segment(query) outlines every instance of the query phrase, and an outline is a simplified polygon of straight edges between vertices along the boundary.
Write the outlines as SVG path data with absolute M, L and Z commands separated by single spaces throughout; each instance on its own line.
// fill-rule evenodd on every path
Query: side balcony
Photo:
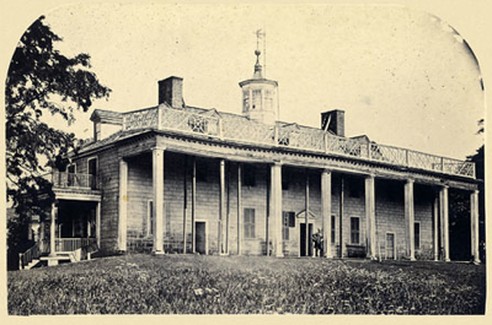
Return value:
M 74 173 L 62 172 L 54 170 L 54 171 L 47 175 L 48 179 L 53 185 L 53 190 L 58 200 L 70 200 L 93 201 L 100 201 L 101 199 L 100 183 L 97 175 L 78 173 Z

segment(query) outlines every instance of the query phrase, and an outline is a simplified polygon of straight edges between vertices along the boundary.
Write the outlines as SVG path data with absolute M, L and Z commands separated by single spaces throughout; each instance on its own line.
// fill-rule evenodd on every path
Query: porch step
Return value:
M 28 270 L 34 267 L 39 263 L 40 263 L 40 259 L 33 259 L 29 264 L 24 267 L 25 270 Z
M 55 256 L 44 256 L 40 258 L 40 260 L 45 261 L 47 261 L 48 266 L 53 266 L 58 265 L 60 261 L 70 261 L 71 263 L 75 263 L 80 261 L 81 259 L 81 249 L 78 249 L 74 251 L 60 251 L 55 253 Z

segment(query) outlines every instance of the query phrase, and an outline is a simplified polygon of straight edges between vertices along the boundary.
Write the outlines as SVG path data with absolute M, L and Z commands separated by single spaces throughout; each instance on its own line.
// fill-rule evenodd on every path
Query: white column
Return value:
M 407 250 L 408 256 L 411 261 L 415 260 L 415 253 L 414 230 L 414 182 L 412 179 L 408 179 L 404 187 L 404 194 L 405 200 L 404 204 L 405 214 L 405 218 L 407 226 Z
M 119 164 L 119 204 L 118 227 L 118 250 L 123 251 L 127 251 L 127 209 L 128 197 L 127 193 L 128 173 L 128 164 L 124 159 L 120 159 Z
M 439 208 L 439 200 L 437 196 L 437 194 L 434 199 L 433 206 L 433 239 L 434 257 L 434 261 L 438 261 L 439 257 L 439 244 L 438 235 L 439 233 L 438 228 Z
M 242 226 L 243 228 L 242 219 L 242 202 L 241 195 L 242 179 L 241 163 L 238 163 L 237 178 L 237 255 L 241 255 L 242 232 Z
M 367 238 L 369 257 L 372 259 L 376 259 L 376 240 L 375 203 L 375 180 L 374 175 L 370 175 L 365 178 L 365 210 L 367 230 Z
M 99 202 L 97 202 L 96 207 L 96 237 L 97 247 L 100 248 L 101 242 L 101 203 Z
M 470 214 L 471 230 L 471 253 L 473 260 L 474 264 L 480 264 L 479 247 L 479 222 L 478 199 L 478 190 L 476 190 L 471 193 L 470 198 L 470 208 L 471 216 Z
M 305 236 L 306 240 L 305 241 L 305 256 L 309 256 L 309 248 L 312 247 L 312 239 L 309 235 L 309 218 L 310 202 L 309 198 L 310 194 L 309 195 L 310 190 L 309 177 L 309 172 L 306 168 L 305 175 Z M 316 231 L 314 228 L 312 232 Z M 313 252 L 311 253 L 314 253 L 314 249 Z
M 154 216 L 154 232 L 153 253 L 156 255 L 164 254 L 164 221 L 164 150 L 166 149 L 159 147 L 152 148 L 153 183 L 153 194 L 154 210 L 153 208 Z
M 226 254 L 225 247 L 226 247 L 225 242 L 225 235 L 224 231 L 225 221 L 225 211 L 226 213 L 225 204 L 225 161 L 221 158 L 219 165 L 219 178 L 220 184 L 219 195 L 219 209 L 218 232 L 218 240 L 219 254 Z
M 274 248 L 276 257 L 283 257 L 282 227 L 282 184 L 281 163 L 274 163 L 271 167 L 271 217 L 272 241 Z
M 440 214 L 441 226 L 442 246 L 443 244 L 444 261 L 450 261 L 449 246 L 449 226 L 448 203 L 448 186 L 443 186 L 440 191 Z
M 196 175 L 196 159 L 197 158 L 193 157 L 192 172 L 192 180 L 191 189 L 192 193 L 191 204 L 192 204 L 191 211 L 191 221 L 192 243 L 192 254 L 196 253 L 196 227 L 195 223 L 196 215 L 196 187 L 197 182 Z
M 324 257 L 328 258 L 332 258 L 331 241 L 332 241 L 331 236 L 331 179 L 331 172 L 326 169 L 322 171 L 321 178 L 321 194 L 322 216 L 322 223 L 324 243 L 324 247 L 323 251 Z
M 51 208 L 50 232 L 50 256 L 55 256 L 56 250 L 56 218 L 58 213 L 58 209 L 56 203 L 52 203 Z

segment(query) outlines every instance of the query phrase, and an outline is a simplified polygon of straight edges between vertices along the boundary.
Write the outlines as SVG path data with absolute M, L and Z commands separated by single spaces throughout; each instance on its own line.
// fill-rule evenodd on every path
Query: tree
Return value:
M 485 201 L 485 187 L 483 182 L 485 179 L 484 171 L 485 161 L 484 150 L 485 152 L 484 144 L 476 150 L 475 154 L 467 157 L 469 161 L 475 162 L 476 174 L 476 178 L 483 181 L 479 185 L 479 198 L 478 202 L 479 218 L 479 231 L 480 253 L 480 259 L 485 263 L 485 239 L 486 228 Z M 480 119 L 478 123 L 479 129 L 477 134 L 483 134 L 485 130 L 484 129 L 484 119 Z
M 15 210 L 15 218 L 9 218 L 9 249 L 18 246 L 23 241 L 21 229 L 25 228 L 32 215 L 44 216 L 45 206 L 52 203 L 54 198 L 50 183 L 42 176 L 47 172 L 47 167 L 53 167 L 74 147 L 75 139 L 74 134 L 55 129 L 43 121 L 43 116 L 50 114 L 54 117 L 64 120 L 70 125 L 74 120 L 74 110 L 88 111 L 94 99 L 108 97 L 111 90 L 107 87 L 100 84 L 95 74 L 90 71 L 90 56 L 84 52 L 73 57 L 66 57 L 55 48 L 55 43 L 63 40 L 44 23 L 45 16 L 41 16 L 23 34 L 16 48 L 10 63 L 6 84 L 6 146 L 7 192 L 8 201 L 12 203 Z M 42 201 L 39 195 L 40 191 L 47 194 Z

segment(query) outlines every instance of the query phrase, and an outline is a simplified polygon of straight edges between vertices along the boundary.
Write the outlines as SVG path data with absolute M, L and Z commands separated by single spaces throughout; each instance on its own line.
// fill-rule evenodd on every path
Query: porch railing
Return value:
M 19 269 L 24 269 L 30 263 L 34 260 L 39 258 L 41 253 L 41 252 L 37 243 L 36 242 L 33 246 L 28 249 L 23 253 L 19 253 Z
M 57 238 L 55 241 L 55 249 L 57 252 L 64 251 L 62 252 L 74 251 L 78 249 L 87 249 L 92 246 L 96 246 L 96 238 Z
M 62 172 L 54 170 L 50 175 L 52 184 L 56 188 L 75 188 L 94 189 L 98 189 L 99 185 L 96 176 L 91 174 L 74 173 Z
M 223 140 L 232 140 L 236 142 L 306 150 L 328 154 L 332 154 L 371 161 L 381 162 L 392 165 L 420 169 L 471 178 L 475 178 L 475 164 L 472 162 L 443 157 L 397 147 L 379 144 L 362 139 L 358 139 L 336 136 L 315 128 L 301 126 L 294 124 L 277 123 L 273 125 L 268 125 L 231 114 L 221 114 L 213 110 L 198 112 L 162 107 L 155 107 L 133 112 L 124 113 L 124 129 L 152 128 L 164 130 L 177 131 L 188 134 L 195 134 Z

